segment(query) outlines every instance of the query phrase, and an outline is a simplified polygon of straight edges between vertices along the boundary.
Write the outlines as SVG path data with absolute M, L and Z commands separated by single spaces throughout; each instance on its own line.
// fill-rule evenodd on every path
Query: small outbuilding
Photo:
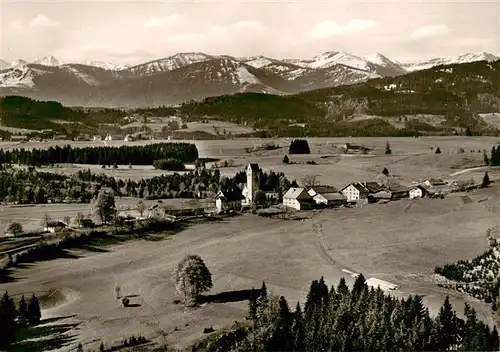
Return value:
M 44 231 L 47 232 L 53 233 L 58 232 L 65 229 L 68 225 L 61 221 L 49 221 L 44 228 Z

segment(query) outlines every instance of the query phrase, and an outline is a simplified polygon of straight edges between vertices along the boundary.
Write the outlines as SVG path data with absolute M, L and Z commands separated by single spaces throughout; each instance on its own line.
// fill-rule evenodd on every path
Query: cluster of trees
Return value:
M 476 312 L 469 305 L 465 305 L 465 320 L 458 317 L 447 296 L 436 317 L 431 317 L 420 296 L 411 296 L 406 299 L 399 299 L 385 293 L 379 288 L 369 288 L 365 282 L 363 275 L 359 275 L 351 290 L 346 284 L 345 280 L 341 279 L 337 287 L 328 288 L 323 279 L 312 281 L 304 307 L 298 302 L 293 312 L 283 296 L 279 298 L 268 294 L 264 283 L 258 298 L 252 298 L 249 303 L 248 316 L 249 324 L 239 326 L 235 329 L 214 334 L 193 347 L 193 351 L 223 351 L 227 350 L 248 351 L 362 351 L 443 351 L 447 350 L 496 351 L 499 347 L 499 338 L 496 327 L 492 330 L 485 324 L 478 320 Z
M 155 160 L 153 163 L 154 168 L 162 170 L 180 171 L 184 171 L 185 170 L 185 166 L 183 162 L 177 159 L 173 158 L 167 158 L 169 159 L 165 159 Z
M 498 259 L 499 250 L 498 247 L 493 247 L 481 254 L 471 260 L 461 260 L 455 263 L 450 264 L 446 264 L 441 267 L 437 266 L 434 272 L 459 283 L 451 287 L 453 288 L 468 293 L 474 297 L 480 299 L 485 300 L 486 303 L 491 303 L 492 310 L 496 310 L 500 302 L 499 298 L 500 282 L 498 278 L 500 274 L 500 263 Z
M 0 199 L 8 203 L 31 204 L 44 204 L 50 201 L 54 203 L 59 203 L 65 201 L 72 201 L 85 203 L 89 201 L 91 197 L 86 190 L 87 186 L 83 185 L 79 181 L 64 175 L 53 173 L 35 171 L 33 167 L 26 170 L 20 169 L 4 169 L 0 171 Z
M 291 143 L 289 147 L 289 154 L 310 154 L 310 149 L 307 140 L 303 139 L 296 139 L 291 142 Z
M 28 302 L 23 295 L 16 305 L 15 301 L 6 290 L 0 301 L 0 347 L 4 348 L 10 345 L 15 339 L 17 331 L 24 327 L 36 325 L 40 322 L 41 314 L 40 304 L 38 298 L 33 294 Z
M 46 149 L 15 149 L 8 151 L 0 150 L 0 163 L 13 163 L 29 165 L 40 165 L 60 163 L 69 163 L 109 165 L 118 164 L 152 165 L 155 160 L 163 159 L 174 158 L 186 163 L 193 162 L 198 159 L 198 151 L 195 144 L 185 143 L 159 143 L 137 146 L 97 147 L 73 148 L 69 145 L 61 147 L 57 146 Z
M 485 160 L 486 164 L 488 164 L 492 166 L 500 166 L 500 146 L 493 146 L 491 152 L 491 154 L 489 160 L 488 159 L 486 153 L 485 154 Z

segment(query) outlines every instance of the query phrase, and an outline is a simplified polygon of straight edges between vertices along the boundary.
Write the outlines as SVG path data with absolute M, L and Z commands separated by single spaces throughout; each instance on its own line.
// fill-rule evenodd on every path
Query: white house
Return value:
M 113 140 L 111 135 L 109 134 L 107 134 L 105 138 L 105 141 L 112 141 Z
M 337 205 L 341 205 L 347 202 L 346 197 L 338 191 L 335 187 L 329 186 L 313 186 L 307 190 L 308 194 L 313 198 L 314 202 L 318 205 L 332 206 Z
M 428 194 L 428 190 L 421 186 L 414 186 L 416 187 L 412 187 L 409 192 L 409 198 L 412 199 L 417 198 L 421 198 Z
M 102 140 L 102 136 L 98 135 L 94 135 L 93 137 L 93 141 L 100 141 Z
M 298 210 L 311 209 L 313 201 L 313 199 L 307 191 L 303 188 L 290 188 L 283 197 L 283 206 L 291 208 Z
M 68 225 L 61 221 L 49 221 L 44 228 L 44 231 L 47 232 L 53 233 L 58 232 L 66 228 L 67 226 Z
M 369 195 L 372 195 L 377 193 L 384 189 L 382 186 L 375 182 L 364 182 L 362 183 L 356 182 L 349 184 L 339 191 L 346 197 L 348 202 L 354 202 L 363 199 L 367 199 Z
M 219 191 L 215 198 L 216 206 L 218 214 L 219 213 L 232 210 L 240 210 L 242 205 L 243 196 L 240 191 L 236 189 L 234 190 Z
M 136 139 L 131 135 L 126 135 L 124 139 L 124 141 L 128 142 L 133 141 Z

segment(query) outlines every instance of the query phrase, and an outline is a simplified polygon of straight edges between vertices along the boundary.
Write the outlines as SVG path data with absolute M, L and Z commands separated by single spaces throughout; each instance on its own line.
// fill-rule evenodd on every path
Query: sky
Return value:
M 181 52 L 199 52 L 240 56 L 262 55 L 275 58 L 295 58 L 308 59 L 327 51 L 342 51 L 361 56 L 378 52 L 393 60 L 410 61 L 453 56 L 468 52 L 489 52 L 500 56 L 500 2 L 450 1 L 369 1 L 365 2 L 327 1 L 226 1 L 123 1 L 0 0 L 0 58 L 8 62 L 21 58 L 29 61 L 51 55 L 65 62 L 82 62 L 91 60 L 108 61 L 120 64 L 135 64 L 168 56 Z

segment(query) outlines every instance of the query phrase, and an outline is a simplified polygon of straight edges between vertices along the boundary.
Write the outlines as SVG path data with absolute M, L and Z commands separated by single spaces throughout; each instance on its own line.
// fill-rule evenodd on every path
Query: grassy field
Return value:
M 124 336 L 140 334 L 161 343 L 164 335 L 181 348 L 202 335 L 202 328 L 210 326 L 219 328 L 245 316 L 246 302 L 209 303 L 196 310 L 186 310 L 172 302 L 177 298 L 171 278 L 175 265 L 185 254 L 194 253 L 202 256 L 213 274 L 214 287 L 209 294 L 215 294 L 258 287 L 264 279 L 270 291 L 286 296 L 291 305 L 305 298 L 311 280 L 324 276 L 327 284 L 335 284 L 340 277 L 345 277 L 350 284 L 354 280 L 341 269 L 364 273 L 367 278 L 375 277 L 399 284 L 401 289 L 394 293 L 401 296 L 412 293 L 425 295 L 425 301 L 434 313 L 448 293 L 458 311 L 462 310 L 464 301 L 469 301 L 478 311 L 478 316 L 491 323 L 492 319 L 487 307 L 480 303 L 438 288 L 431 279 L 434 266 L 459 259 L 471 258 L 486 248 L 485 230 L 497 223 L 498 209 L 487 208 L 486 202 L 476 203 L 487 196 L 493 205 L 499 198 L 500 190 L 496 187 L 470 196 L 474 202 L 464 204 L 460 194 L 443 200 L 405 200 L 383 205 L 369 205 L 359 208 L 315 212 L 311 219 L 303 221 L 263 219 L 251 214 L 212 223 L 195 224 L 182 232 L 158 242 L 136 241 L 107 248 L 101 253 L 75 252 L 77 259 L 61 259 L 40 263 L 15 272 L 16 282 L 2 285 L 2 289 L 17 294 L 34 292 L 58 292 L 59 299 L 43 311 L 44 318 L 74 315 L 73 320 L 80 323 L 78 340 L 96 349 L 101 338 L 108 344 L 116 343 Z M 123 308 L 114 298 L 114 286 L 120 286 L 124 295 L 134 295 L 131 300 L 135 307 Z
M 488 307 L 479 302 L 437 287 L 432 273 L 435 266 L 461 259 L 471 259 L 486 249 L 486 229 L 498 225 L 500 186 L 496 184 L 490 188 L 467 194 L 455 193 L 444 199 L 403 200 L 386 204 L 371 204 L 356 208 L 331 210 L 309 213 L 310 219 L 303 221 L 268 219 L 247 215 L 218 222 L 191 225 L 185 231 L 156 242 L 141 240 L 113 246 L 94 253 L 75 251 L 76 259 L 61 259 L 39 263 L 15 271 L 16 282 L 1 285 L 3 289 L 16 294 L 37 292 L 42 295 L 50 291 L 53 298 L 43 311 L 44 318 L 74 315 L 73 320 L 80 323 L 75 342 L 82 341 L 86 348 L 97 348 L 102 337 L 108 346 L 132 334 L 141 334 L 157 342 L 167 340 L 181 347 L 202 336 L 203 327 L 219 328 L 245 316 L 247 302 L 209 303 L 195 310 L 186 310 L 172 302 L 177 298 L 171 278 L 174 267 L 186 253 L 200 254 L 213 273 L 214 287 L 210 294 L 260 287 L 263 279 L 271 291 L 286 296 L 292 306 L 299 300 L 304 299 L 311 281 L 324 275 L 327 284 L 336 284 L 341 276 L 352 284 L 353 278 L 341 270 L 363 272 L 367 278 L 374 277 L 398 284 L 401 288 L 395 295 L 422 294 L 431 311 L 436 312 L 446 295 L 450 295 L 455 308 L 461 312 L 464 300 L 470 302 L 483 320 L 491 324 L 493 320 Z M 490 150 L 497 138 L 462 137 L 429 138 L 377 138 L 351 139 L 351 143 L 362 144 L 375 150 L 369 155 L 339 155 L 334 145 L 349 142 L 349 138 L 309 139 L 313 155 L 289 156 L 295 164 L 285 165 L 281 160 L 288 151 L 289 139 L 274 140 L 283 149 L 246 153 L 243 148 L 258 146 L 270 140 L 195 141 L 202 157 L 233 159 L 237 166 L 257 161 L 264 171 L 282 171 L 291 179 L 301 180 L 304 175 L 315 174 L 321 183 L 341 187 L 352 181 L 370 181 L 378 178 L 386 166 L 397 181 L 407 184 L 434 176 L 452 180 L 480 180 L 487 169 L 492 179 L 500 178 L 498 169 L 489 168 L 469 169 L 483 165 L 483 155 L 476 150 Z M 79 211 L 88 212 L 88 204 L 64 204 L 29 207 L 0 207 L 0 230 L 8 220 L 20 220 L 27 228 L 39 226 L 42 215 L 49 212 L 53 218 L 75 215 Z M 106 171 L 123 178 L 151 177 L 157 170 L 133 166 L 131 171 L 125 167 Z M 114 286 L 120 286 L 124 295 L 133 295 L 131 300 L 135 307 L 124 308 L 114 298 Z M 136 198 L 116 199 L 120 210 L 135 206 Z M 221 168 L 221 174 L 230 175 L 244 168 Z M 64 172 L 73 172 L 85 166 L 57 168 Z M 391 144 L 393 155 L 384 155 L 386 141 Z M 78 142 L 74 146 L 97 144 L 93 142 Z M 431 147 L 441 148 L 442 154 L 435 154 Z M 179 206 L 181 200 L 171 200 L 172 204 Z M 457 154 L 457 148 L 464 148 L 465 153 Z M 318 165 L 304 164 L 313 159 Z

